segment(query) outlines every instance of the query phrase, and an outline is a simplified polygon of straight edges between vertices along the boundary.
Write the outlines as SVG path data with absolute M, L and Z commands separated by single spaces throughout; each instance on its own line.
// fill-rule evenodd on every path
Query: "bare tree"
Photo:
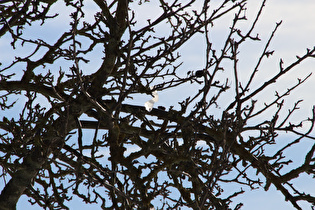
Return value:
M 296 123 L 291 122 L 291 117 L 299 108 L 300 101 L 296 101 L 288 111 L 284 109 L 284 98 L 307 79 L 309 75 L 275 94 L 272 100 L 265 100 L 261 96 L 269 87 L 306 60 L 315 57 L 315 48 L 309 49 L 292 63 L 285 65 L 281 59 L 278 67 L 270 77 L 262 78 L 257 75 L 263 62 L 274 53 L 268 48 L 281 22 L 277 23 L 251 72 L 245 72 L 239 68 L 239 48 L 248 42 L 260 41 L 260 37 L 253 32 L 266 1 L 263 1 L 254 21 L 246 20 L 246 0 L 225 0 L 218 4 L 205 0 L 201 5 L 194 1 L 159 1 L 160 15 L 155 19 L 148 20 L 143 27 L 136 22 L 147 17 L 138 17 L 134 5 L 146 5 L 154 2 L 118 0 L 109 1 L 97 0 L 92 1 L 98 8 L 91 23 L 85 20 L 85 5 L 92 2 L 80 0 L 76 1 L 64 0 L 66 10 L 60 10 L 60 14 L 71 10 L 71 22 L 53 43 L 51 39 L 30 38 L 25 33 L 35 27 L 43 27 L 59 16 L 50 11 L 57 1 L 49 0 L 14 0 L 0 2 L 1 18 L 0 36 L 4 39 L 10 39 L 13 49 L 26 49 L 27 55 L 17 56 L 8 64 L 3 63 L 0 72 L 1 109 L 0 134 L 1 139 L 0 148 L 1 177 L 5 183 L 0 196 L 0 209 L 14 209 L 21 195 L 29 196 L 31 203 L 50 209 L 65 209 L 74 195 L 81 198 L 84 203 L 98 203 L 102 208 L 129 209 L 148 209 L 152 207 L 163 209 L 177 209 L 184 206 L 196 209 L 240 209 L 243 204 L 232 204 L 232 199 L 247 190 L 263 187 L 267 191 L 272 184 L 297 209 L 301 209 L 299 202 L 305 201 L 314 206 L 315 197 L 297 188 L 292 182 L 303 173 L 314 176 L 314 156 L 315 144 L 310 148 L 305 148 L 304 162 L 290 170 L 291 157 L 286 157 L 285 151 L 300 143 L 301 139 L 315 139 L 311 134 L 314 124 L 314 115 Z M 181 67 L 181 48 L 193 37 L 197 35 L 205 39 L 205 62 L 202 68 L 188 70 Z M 196 94 L 178 102 L 178 107 L 151 107 L 158 94 L 169 89 L 185 88 L 198 87 Z M 232 18 L 225 41 L 220 49 L 214 48 L 211 33 L 217 22 L 225 16 Z M 147 107 L 131 104 L 131 99 L 141 93 L 155 98 Z M 87 56 L 101 49 L 103 58 L 101 64 L 94 70 Z M 290 134 L 285 145 L 278 146 L 277 141 L 283 134 Z M 238 184 L 239 188 L 226 192 L 225 183 Z M 237 24 L 244 21 L 248 22 L 249 29 L 241 31 Z M 167 36 L 157 32 L 160 26 L 168 29 Z M 232 96 L 223 104 L 219 101 L 227 95 Z M 249 74 L 246 80 L 239 75 Z M 109 158 L 103 156 L 109 150 Z M 88 131 L 92 131 L 94 135 L 88 135 Z M 309 127 L 302 126 L 307 122 Z

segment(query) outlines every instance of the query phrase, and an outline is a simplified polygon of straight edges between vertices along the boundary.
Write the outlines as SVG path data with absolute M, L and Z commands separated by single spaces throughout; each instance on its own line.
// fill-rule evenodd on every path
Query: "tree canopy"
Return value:
M 301 174 L 313 177 L 315 173 L 315 144 L 304 150 L 302 163 L 296 163 L 287 151 L 304 141 L 315 141 L 313 133 L 315 108 L 302 120 L 294 122 L 292 116 L 299 112 L 300 100 L 288 105 L 284 99 L 309 78 L 311 74 L 301 78 L 296 74 L 296 83 L 275 91 L 268 99 L 264 97 L 275 84 L 305 61 L 315 57 L 315 47 L 309 48 L 292 63 L 286 63 L 282 58 L 269 75 L 261 76 L 263 65 L 274 53 L 270 45 L 281 22 L 276 23 L 267 40 L 262 40 L 255 30 L 267 1 L 262 1 L 254 19 L 246 19 L 247 0 L 203 1 L 180 1 L 114 0 L 110 1 L 58 0 L 0 1 L 0 37 L 15 54 L 6 58 L 0 58 L 0 109 L 0 171 L 1 182 L 0 209 L 15 209 L 20 196 L 27 195 L 31 203 L 46 209 L 68 209 L 70 200 L 76 197 L 88 204 L 96 204 L 104 209 L 178 209 L 185 206 L 194 209 L 241 209 L 243 203 L 234 203 L 233 199 L 248 190 L 263 188 L 267 191 L 273 185 L 295 209 L 301 209 L 301 201 L 315 207 L 315 196 L 299 188 L 293 183 Z M 203 43 L 197 56 L 203 56 L 203 62 L 187 69 L 181 56 L 183 48 L 196 37 Z M 253 42 L 265 43 L 250 69 L 242 67 L 242 47 Z M 220 20 L 225 18 L 230 21 L 222 42 L 218 45 L 213 38 L 213 33 Z M 177 103 L 162 106 L 157 99 L 172 89 L 179 96 L 171 99 Z M 150 18 L 137 15 L 141 10 L 148 9 L 147 5 L 152 5 L 154 13 Z M 66 27 L 57 27 L 56 20 L 65 22 Z M 145 101 L 140 104 L 134 103 L 138 97 Z M 246 23 L 246 29 L 239 26 Z M 231 190 L 228 185 L 236 186 Z

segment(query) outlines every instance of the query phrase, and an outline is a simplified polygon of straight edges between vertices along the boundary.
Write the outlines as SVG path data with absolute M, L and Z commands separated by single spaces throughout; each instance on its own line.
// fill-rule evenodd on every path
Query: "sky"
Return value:
M 315 0 L 269 0 L 254 32 L 259 34 L 262 42 L 258 44 L 254 43 L 250 43 L 242 49 L 244 53 L 241 65 L 246 69 L 250 69 L 255 63 L 261 50 L 278 21 L 283 21 L 272 42 L 270 48 L 275 51 L 272 57 L 267 62 L 263 64 L 263 70 L 260 74 L 262 78 L 268 78 L 274 71 L 278 71 L 279 61 L 281 57 L 287 65 L 295 60 L 297 55 L 302 55 L 307 49 L 315 46 Z M 274 210 L 287 210 L 294 209 L 290 203 L 285 202 L 283 196 L 272 187 L 267 193 L 262 190 L 250 191 L 238 197 L 234 202 L 242 202 L 246 205 L 241 209 L 246 210 L 263 210 L 267 209 Z M 287 101 L 288 105 L 299 99 L 304 99 L 301 109 L 298 116 L 294 116 L 298 120 L 302 117 L 308 116 L 313 105 L 315 105 L 314 94 L 315 75 L 313 75 L 304 85 L 291 94 Z M 182 67 L 188 70 L 194 70 L 199 64 L 202 69 L 204 61 L 202 55 L 202 47 L 198 42 L 198 38 L 191 40 L 181 51 L 182 57 L 185 62 Z M 287 86 L 296 82 L 298 78 L 302 78 L 315 70 L 315 60 L 308 60 L 297 68 L 294 72 L 283 78 L 274 88 L 285 89 Z M 178 97 L 178 91 L 182 91 L 192 95 L 192 90 L 176 90 L 159 93 L 159 100 L 156 105 L 168 106 L 181 100 Z M 217 25 L 212 38 L 217 41 L 218 47 L 226 29 L 231 23 L 231 19 L 225 18 Z M 302 181 L 297 182 L 298 186 L 315 196 L 315 181 L 302 176 Z M 149 17 L 159 16 L 150 4 L 146 4 L 145 9 L 138 10 L 138 14 L 144 21 Z M 249 1 L 248 4 L 247 16 L 249 21 L 253 21 L 254 15 L 258 10 L 261 1 Z M 0 53 L 1 63 L 5 58 L 10 59 L 13 55 L 13 51 L 2 50 L 7 46 L 4 39 L 0 39 Z M 57 34 L 64 30 L 60 26 L 61 22 L 56 21 L 51 24 L 51 29 Z M 70 204 L 70 209 L 85 209 L 85 206 L 78 200 Z M 136 97 L 135 104 L 140 105 L 152 97 L 142 96 Z M 19 201 L 17 210 L 24 209 L 27 204 L 25 197 Z M 46 32 L 36 31 L 37 35 L 47 38 L 57 36 Z M 93 61 L 95 56 L 91 55 L 92 62 L 88 63 L 94 68 L 99 64 L 100 60 Z M 302 147 L 296 149 L 292 154 L 301 152 L 305 149 Z M 274 94 L 272 91 L 263 96 L 267 98 Z M 30 206 L 28 209 L 41 209 L 38 207 Z M 92 5 L 88 7 L 92 12 L 94 8 Z M 58 20 L 61 21 L 68 16 L 66 15 Z M 310 207 L 302 205 L 304 209 L 310 209 Z M 308 142 L 303 146 L 313 144 L 312 142 Z M 248 23 L 245 23 L 242 27 L 246 28 Z M 30 37 L 34 31 L 30 31 Z M 87 18 L 92 18 L 92 16 L 87 16 Z M 21 53 L 27 53 L 27 51 Z

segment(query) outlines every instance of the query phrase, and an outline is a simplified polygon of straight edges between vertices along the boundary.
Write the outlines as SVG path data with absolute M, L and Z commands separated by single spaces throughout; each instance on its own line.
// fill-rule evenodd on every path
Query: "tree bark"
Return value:
M 47 156 L 41 147 L 37 146 L 29 155 L 25 157 L 23 162 L 21 165 L 20 169 L 15 172 L 12 176 L 11 180 L 7 183 L 5 187 L 2 191 L 0 197 L 0 210 L 16 209 L 16 205 L 20 197 L 28 186 L 29 186 L 36 175 L 41 168 L 47 158 Z

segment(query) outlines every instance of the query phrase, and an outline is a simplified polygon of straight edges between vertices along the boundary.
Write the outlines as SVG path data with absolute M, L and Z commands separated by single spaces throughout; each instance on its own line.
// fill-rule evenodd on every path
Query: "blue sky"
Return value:
M 309 48 L 315 46 L 315 0 L 269 0 L 254 32 L 259 34 L 263 42 L 257 43 L 250 42 L 242 48 L 241 55 L 243 59 L 240 61 L 245 73 L 240 77 L 246 78 L 246 71 L 250 71 L 257 60 L 268 38 L 275 26 L 276 22 L 283 21 L 272 42 L 270 49 L 275 51 L 272 57 L 263 64 L 260 74 L 261 79 L 268 78 L 276 71 L 278 71 L 279 59 L 283 58 L 285 65 L 289 64 L 295 60 L 297 55 L 301 55 Z M 286 210 L 295 209 L 288 203 L 284 202 L 283 196 L 272 187 L 267 193 L 262 190 L 254 191 L 250 191 L 240 196 L 236 200 L 245 203 L 243 210 L 263 210 L 267 209 Z M 299 99 L 304 99 L 301 109 L 298 115 L 293 116 L 297 121 L 305 118 L 310 115 L 310 111 L 315 102 L 314 97 L 315 85 L 315 75 L 313 75 L 304 85 L 291 94 L 286 101 L 288 106 Z M 181 50 L 182 58 L 185 62 L 182 67 L 184 71 L 193 70 L 197 68 L 202 68 L 204 63 L 204 54 L 202 44 L 197 36 L 187 43 Z M 286 76 L 268 91 L 262 97 L 268 99 L 274 95 L 274 89 L 285 90 L 287 86 L 296 82 L 298 77 L 303 77 L 315 70 L 315 59 L 306 61 L 291 73 Z M 177 104 L 178 101 L 182 101 L 187 95 L 195 93 L 195 89 L 185 89 L 183 88 L 159 93 L 159 100 L 156 105 L 168 106 Z M 68 26 L 66 20 L 69 14 L 64 14 L 60 7 L 54 7 L 61 13 L 61 17 L 57 20 L 50 23 L 49 27 L 52 33 L 45 31 L 36 31 L 36 36 L 53 39 L 51 43 L 55 42 L 59 34 Z M 219 48 L 228 27 L 231 23 L 231 18 L 223 18 L 215 27 L 212 36 L 215 44 Z M 250 21 L 253 21 L 254 15 L 258 10 L 261 1 L 249 1 L 248 6 L 247 15 L 249 22 L 244 22 L 243 28 L 246 30 Z M 12 58 L 14 52 L 6 48 L 9 44 L 6 40 L 0 39 L 0 61 L 3 62 Z M 143 17 L 144 24 L 147 18 L 153 18 L 159 15 L 157 10 L 149 4 L 145 4 L 145 9 L 138 10 L 139 17 Z M 307 192 L 315 196 L 315 181 L 303 177 L 297 184 L 302 188 L 308 189 Z M 82 65 L 82 69 L 96 69 L 101 61 L 101 57 L 90 55 L 92 62 L 86 65 Z M 152 97 L 138 94 L 131 103 L 142 105 Z M 78 200 L 70 205 L 70 209 L 86 209 Z M 93 18 L 94 5 L 88 5 L 87 19 Z M 18 209 L 24 209 L 27 204 L 23 198 L 18 205 Z M 298 155 L 303 152 L 303 148 L 298 148 L 290 154 Z M 31 37 L 35 35 L 35 31 L 30 30 L 28 35 Z M 303 146 L 311 145 L 313 142 L 307 141 Z M 21 56 L 29 51 L 20 51 Z M 27 209 L 40 209 L 37 207 L 31 207 Z M 224 106 L 225 99 L 222 99 L 222 106 Z M 305 205 L 304 209 L 311 209 Z M 219 1 L 215 0 L 214 3 Z

